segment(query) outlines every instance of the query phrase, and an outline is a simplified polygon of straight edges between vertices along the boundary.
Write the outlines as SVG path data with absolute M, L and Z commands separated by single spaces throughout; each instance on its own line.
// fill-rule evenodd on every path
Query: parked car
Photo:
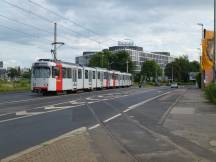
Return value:
M 178 84 L 176 83 L 171 83 L 171 88 L 178 88 Z

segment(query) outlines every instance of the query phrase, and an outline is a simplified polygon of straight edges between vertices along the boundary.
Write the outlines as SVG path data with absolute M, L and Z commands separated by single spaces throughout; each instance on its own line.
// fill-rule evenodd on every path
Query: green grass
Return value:
M 208 100 L 209 100 L 213 103 L 216 104 L 216 84 L 212 84 L 208 85 L 205 89 L 205 94 Z
M 30 81 L 25 79 L 22 79 L 18 81 L 12 81 L 0 80 L 0 93 L 9 92 L 16 92 L 25 91 L 29 91 L 30 89 Z

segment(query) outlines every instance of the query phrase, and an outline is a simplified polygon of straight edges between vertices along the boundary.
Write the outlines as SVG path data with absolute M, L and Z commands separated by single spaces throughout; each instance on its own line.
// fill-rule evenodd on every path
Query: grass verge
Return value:
M 205 94 L 208 100 L 209 100 L 213 103 L 216 104 L 216 84 L 212 84 L 208 85 L 205 89 Z

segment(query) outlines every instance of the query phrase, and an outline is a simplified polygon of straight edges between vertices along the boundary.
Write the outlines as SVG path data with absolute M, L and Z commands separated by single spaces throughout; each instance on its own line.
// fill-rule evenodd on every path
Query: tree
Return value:
M 191 63 L 190 61 L 190 72 L 199 72 L 200 70 L 200 63 L 196 61 L 192 61 Z
M 120 52 L 113 53 L 111 58 L 111 62 L 109 62 L 110 68 L 110 69 L 117 70 L 122 72 L 126 72 L 127 70 L 127 63 L 128 65 L 128 72 L 133 73 L 133 68 L 134 66 L 130 56 L 127 51 L 118 51 Z
M 165 75 L 169 77 L 171 80 L 172 76 L 172 70 L 173 72 L 173 77 L 175 81 L 181 81 L 185 82 L 189 81 L 189 72 L 198 72 L 200 68 L 199 62 L 195 61 L 190 62 L 187 56 L 183 56 L 178 58 L 177 58 L 172 62 L 167 64 L 165 68 Z
M 31 70 L 29 68 L 29 70 L 24 72 L 21 76 L 23 77 L 21 78 L 30 79 L 31 77 Z
M 8 72 L 8 76 L 13 80 L 17 77 L 19 76 L 18 70 L 14 68 L 11 68 Z
M 141 72 L 140 72 L 143 77 L 144 80 L 150 81 L 151 79 L 152 77 L 155 81 L 157 77 L 160 76 L 161 76 L 162 72 L 161 68 L 160 67 L 155 61 L 151 60 L 147 61 L 145 61 L 142 66 Z
M 108 68 L 109 66 L 109 62 L 111 58 L 111 54 L 112 55 L 110 51 L 106 50 L 104 50 L 104 51 L 96 53 L 96 54 L 92 56 L 89 62 L 89 66 L 94 67 Z
M 175 62 L 170 62 L 172 63 L 168 63 L 165 68 L 165 75 L 170 79 L 172 79 L 173 76 L 173 80 L 176 81 L 181 80 L 181 76 L 180 69 L 179 65 Z
M 92 56 L 89 62 L 89 66 L 94 67 L 100 67 L 115 70 L 117 70 L 122 72 L 126 72 L 127 70 L 127 61 L 128 63 L 128 72 L 132 73 L 133 71 L 133 63 L 131 59 L 129 54 L 125 51 L 121 51 L 113 53 L 107 50 L 104 50 L 104 51 L 96 53 L 94 56 Z

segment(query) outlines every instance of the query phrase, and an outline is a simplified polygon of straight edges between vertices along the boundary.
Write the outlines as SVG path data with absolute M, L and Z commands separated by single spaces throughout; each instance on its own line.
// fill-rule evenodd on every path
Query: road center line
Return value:
M 153 97 L 141 102 L 134 105 L 127 107 L 129 108 L 125 110 L 122 112 L 126 112 L 134 109 L 146 103 L 158 98 L 162 96 L 170 93 L 170 91 L 165 93 L 164 93 L 157 96 Z
M 106 123 L 122 115 L 120 112 L 119 114 L 118 114 L 107 119 L 102 122 Z
M 97 124 L 93 126 L 88 128 L 90 130 L 92 130 L 100 126 L 100 124 Z

